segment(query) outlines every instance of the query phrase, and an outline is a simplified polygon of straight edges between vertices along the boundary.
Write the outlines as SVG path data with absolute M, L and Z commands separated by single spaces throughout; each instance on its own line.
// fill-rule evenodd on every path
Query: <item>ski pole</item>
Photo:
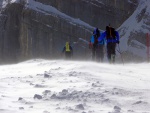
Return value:
M 124 61 L 122 56 L 122 52 L 121 54 L 119 43 L 118 46 L 119 50 L 117 50 L 120 54 L 121 55 L 121 59 L 124 66 Z

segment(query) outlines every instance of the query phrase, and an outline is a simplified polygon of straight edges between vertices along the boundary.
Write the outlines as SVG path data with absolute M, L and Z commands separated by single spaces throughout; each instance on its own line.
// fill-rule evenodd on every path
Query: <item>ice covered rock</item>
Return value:
M 34 99 L 42 99 L 42 96 L 38 94 L 35 94 L 34 97 Z
M 76 105 L 75 109 L 82 110 L 84 110 L 84 108 L 83 104 L 79 104 L 77 105 Z

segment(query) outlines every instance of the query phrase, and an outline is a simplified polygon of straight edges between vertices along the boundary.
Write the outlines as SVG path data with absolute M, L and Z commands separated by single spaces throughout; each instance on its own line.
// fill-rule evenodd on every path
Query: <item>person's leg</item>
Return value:
M 71 54 L 70 53 L 72 52 L 65 52 L 65 56 L 66 60 L 70 59 L 71 58 Z
M 67 61 L 68 57 L 68 52 L 65 52 L 65 58 Z
M 68 52 L 68 59 L 71 60 L 72 54 L 71 56 L 71 52 Z
M 96 49 L 96 61 L 99 62 L 100 62 L 100 45 L 98 45 Z
M 100 62 L 103 62 L 104 56 L 104 45 L 100 45 Z
M 116 43 L 112 43 L 111 48 L 112 48 L 111 51 L 111 59 L 112 63 L 115 63 L 115 53 Z
M 111 63 L 115 63 L 115 54 L 111 54 Z
M 110 64 L 111 62 L 111 43 L 108 43 L 107 46 L 107 57 Z
M 94 62 L 95 58 L 95 47 L 93 47 L 92 50 L 92 59 Z

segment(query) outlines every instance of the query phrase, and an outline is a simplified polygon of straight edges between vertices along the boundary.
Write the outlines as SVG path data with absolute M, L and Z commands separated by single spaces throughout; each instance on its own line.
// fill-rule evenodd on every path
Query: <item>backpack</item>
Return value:
M 100 36 L 100 32 L 97 27 L 96 30 L 93 32 L 95 32 L 93 36 L 94 36 L 94 44 L 97 45 L 98 43 L 98 37 Z
M 65 46 L 66 48 L 66 52 L 70 52 L 70 46 L 68 42 L 67 41 Z
M 108 39 L 112 38 L 110 39 L 115 39 L 116 37 L 115 29 L 111 27 L 107 26 L 106 29 L 106 38 Z

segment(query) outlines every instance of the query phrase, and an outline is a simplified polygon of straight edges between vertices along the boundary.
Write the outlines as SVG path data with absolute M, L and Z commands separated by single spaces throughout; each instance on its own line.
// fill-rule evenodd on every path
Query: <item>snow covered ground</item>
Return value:
M 22 62 L 17 64 L 5 65 L 0 65 L 0 113 L 150 113 L 150 73 L 150 64 L 145 63 L 139 64 L 127 64 L 123 65 L 119 64 L 111 65 L 104 63 L 104 64 L 92 62 L 71 61 L 57 60 L 47 60 L 38 59 Z

